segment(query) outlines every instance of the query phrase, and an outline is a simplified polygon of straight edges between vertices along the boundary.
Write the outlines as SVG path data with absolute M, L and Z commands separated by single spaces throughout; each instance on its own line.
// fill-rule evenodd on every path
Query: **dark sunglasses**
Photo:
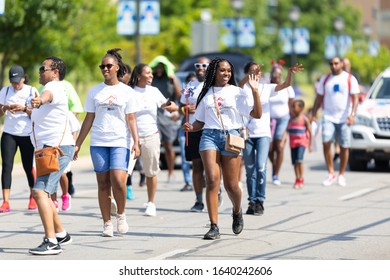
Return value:
M 338 65 L 340 63 L 338 62 L 330 62 L 329 64 L 330 66 L 334 65 Z
M 45 66 L 41 66 L 39 69 L 39 73 L 43 73 L 47 71 L 51 71 L 56 69 L 53 68 L 45 68 Z
M 203 68 L 207 68 L 209 64 L 210 63 L 196 63 L 194 64 L 195 68 L 197 68 L 198 69 L 202 67 Z
M 106 65 L 102 64 L 98 66 L 100 67 L 99 68 L 102 70 L 104 70 L 106 68 L 109 70 L 115 65 L 111 64 L 104 64 Z

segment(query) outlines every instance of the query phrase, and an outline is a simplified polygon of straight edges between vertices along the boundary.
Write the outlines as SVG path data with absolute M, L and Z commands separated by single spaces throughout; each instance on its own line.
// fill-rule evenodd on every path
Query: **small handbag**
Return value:
M 66 127 L 68 120 L 67 118 L 65 125 L 65 129 L 60 142 L 58 146 L 52 147 L 45 147 L 41 149 L 37 150 L 37 144 L 34 129 L 34 123 L 33 121 L 32 128 L 35 144 L 35 148 L 36 150 L 34 154 L 35 155 L 36 171 L 36 176 L 38 177 L 50 174 L 50 173 L 57 172 L 60 170 L 59 160 L 59 156 L 64 156 L 63 151 L 59 147 L 59 146 L 63 139 L 66 129 Z
M 227 133 L 225 144 L 225 150 L 236 154 L 240 154 L 243 148 L 244 149 L 245 147 L 245 142 L 244 138 L 241 137 L 230 133 Z M 217 114 L 221 122 L 223 130 L 225 131 L 225 130 L 221 114 L 220 113 L 219 107 L 217 106 L 216 97 L 214 91 L 214 87 L 213 89 L 214 101 Z

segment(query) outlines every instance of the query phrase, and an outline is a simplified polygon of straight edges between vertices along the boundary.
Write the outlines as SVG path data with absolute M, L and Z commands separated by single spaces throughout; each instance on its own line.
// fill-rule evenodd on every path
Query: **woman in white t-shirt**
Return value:
M 85 101 L 84 108 L 87 113 L 81 128 L 76 142 L 75 151 L 75 158 L 76 160 L 82 144 L 91 129 L 90 144 L 90 150 L 92 161 L 96 175 L 98 186 L 98 199 L 104 226 L 102 236 L 107 237 L 113 237 L 113 226 L 110 215 L 111 205 L 111 194 L 112 192 L 117 206 L 117 230 L 119 234 L 125 234 L 128 230 L 128 226 L 125 213 L 126 197 L 126 187 L 127 173 L 131 151 L 135 153 L 135 157 L 139 157 L 138 135 L 135 112 L 139 109 L 136 99 L 134 91 L 128 86 L 119 81 L 119 77 L 122 77 L 125 70 L 125 66 L 117 49 L 107 50 L 106 55 L 102 58 L 101 65 L 99 65 L 104 81 L 90 89 Z M 130 150 L 130 133 L 134 144 Z
M 160 148 L 160 137 L 157 122 L 157 112 L 159 107 L 170 112 L 178 111 L 178 106 L 173 102 L 167 103 L 167 100 L 157 87 L 151 86 L 153 78 L 152 69 L 147 65 L 142 63 L 135 66 L 133 70 L 129 84 L 134 90 L 136 94 L 137 101 L 139 105 L 139 109 L 136 114 L 140 148 L 143 165 L 146 178 L 148 201 L 145 205 L 146 206 L 145 215 L 150 216 L 156 216 L 155 194 L 157 187 L 157 175 L 160 170 L 159 166 Z
M 222 171 L 224 186 L 233 205 L 233 220 L 232 229 L 235 234 L 241 233 L 244 225 L 241 206 L 242 191 L 239 187 L 239 171 L 241 163 L 241 152 L 239 155 L 225 150 L 226 137 L 227 133 L 238 135 L 239 130 L 242 126 L 242 116 L 247 117 L 250 115 L 255 118 L 260 118 L 262 113 L 261 105 L 258 92 L 259 80 L 255 75 L 249 75 L 249 82 L 252 92 L 252 96 L 247 94 L 244 90 L 235 85 L 234 69 L 232 64 L 228 60 L 218 57 L 212 60 L 207 69 L 203 88 L 198 98 L 195 116 L 196 121 L 191 124 L 187 122 L 183 126 L 183 130 L 191 132 L 203 129 L 199 149 L 203 163 L 206 176 L 206 197 L 208 212 L 211 224 L 210 230 L 204 235 L 204 239 L 220 239 L 218 224 L 218 191 L 221 177 L 220 172 Z
M 45 235 L 43 242 L 40 246 L 29 250 L 30 253 L 36 255 L 52 255 L 62 253 L 62 246 L 71 243 L 72 239 L 68 233 L 64 230 L 58 214 L 50 196 L 57 190 L 59 179 L 73 157 L 74 149 L 74 140 L 69 125 L 67 124 L 68 106 L 68 99 L 65 86 L 63 82 L 66 72 L 66 66 L 64 61 L 57 57 L 52 56 L 45 59 L 39 69 L 39 81 L 44 87 L 40 96 L 31 99 L 32 112 L 31 116 L 32 126 L 32 131 L 31 140 L 37 150 L 47 147 L 59 146 L 63 153 L 59 158 L 59 171 L 51 173 L 47 175 L 37 176 L 33 189 L 33 195 L 37 203 L 43 226 Z
M 29 134 L 31 133 L 31 119 L 30 121 L 31 110 L 26 106 L 27 100 L 33 96 L 38 96 L 37 88 L 27 85 L 28 79 L 24 72 L 24 69 L 17 65 L 10 68 L 9 72 L 10 86 L 3 87 L 0 93 L 0 116 L 5 115 L 4 122 L 3 133 L 1 137 L 1 148 L 2 170 L 1 179 L 2 185 L 3 203 L 0 207 L 0 213 L 7 212 L 11 210 L 9 202 L 12 180 L 12 173 L 15 155 L 19 147 L 22 162 L 30 190 L 30 197 L 28 207 L 29 211 L 38 208 L 32 194 L 32 190 L 34 183 L 34 171 L 33 162 L 34 148 L 31 142 Z
M 270 107 L 271 129 L 271 141 L 270 145 L 269 158 L 271 162 L 272 166 L 272 182 L 276 185 L 281 185 L 281 182 L 279 178 L 279 174 L 281 166 L 283 162 L 284 150 L 285 149 L 280 146 L 283 134 L 287 127 L 290 116 L 290 108 L 295 97 L 295 93 L 293 88 L 290 86 L 280 91 L 279 90 L 278 94 L 270 98 Z M 282 64 L 273 64 L 271 71 L 271 84 L 280 84 L 282 81 Z
M 275 83 L 270 84 L 264 83 L 259 85 L 260 100 L 262 107 L 262 117 L 259 119 L 249 117 L 246 126 L 248 130 L 248 139 L 245 144 L 245 148 L 243 152 L 243 156 L 246 172 L 246 180 L 249 205 L 246 214 L 253 215 L 262 215 L 264 211 L 264 205 L 266 189 L 266 169 L 271 138 L 270 119 L 270 100 L 275 96 L 281 93 L 281 91 L 291 85 L 292 74 L 302 70 L 301 65 L 296 65 L 289 69 L 286 80 L 282 83 L 277 84 Z M 251 62 L 244 66 L 244 72 L 248 75 L 239 83 L 249 95 L 251 90 L 248 83 L 249 75 L 254 74 L 261 80 L 261 69 L 256 62 Z

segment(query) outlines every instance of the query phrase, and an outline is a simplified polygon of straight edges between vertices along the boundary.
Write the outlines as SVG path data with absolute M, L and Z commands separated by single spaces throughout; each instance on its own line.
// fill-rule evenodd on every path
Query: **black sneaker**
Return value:
M 220 235 L 218 226 L 215 224 L 211 224 L 210 229 L 210 230 L 205 234 L 203 239 L 207 240 L 211 240 L 220 239 Z
M 71 236 L 67 233 L 65 237 L 61 238 L 60 237 L 56 237 L 56 238 L 58 242 L 58 244 L 63 245 L 67 245 L 71 243 L 72 241 L 72 240 Z
M 246 214 L 250 215 L 254 215 L 255 213 L 255 203 L 251 202 L 250 202 L 248 206 L 248 208 L 246 212 Z
M 232 216 L 233 218 L 232 229 L 235 234 L 240 234 L 242 232 L 244 224 L 244 222 L 242 214 L 242 209 L 240 209 L 240 212 L 236 214 L 236 213 L 233 212 Z
M 263 215 L 264 211 L 263 201 L 256 201 L 254 207 L 254 215 L 260 216 L 258 215 Z
M 58 254 L 62 252 L 61 246 L 59 244 L 55 244 L 49 241 L 49 239 L 45 237 L 43 240 L 42 244 L 37 247 L 33 249 L 30 249 L 29 252 L 30 253 L 34 255 L 54 255 Z
M 194 205 L 191 209 L 191 212 L 203 212 L 204 208 L 204 204 L 201 202 L 196 201 Z

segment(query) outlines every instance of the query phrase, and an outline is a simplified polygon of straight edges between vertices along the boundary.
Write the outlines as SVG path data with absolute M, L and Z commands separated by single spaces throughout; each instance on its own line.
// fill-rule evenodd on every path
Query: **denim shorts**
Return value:
M 351 126 L 346 123 L 342 123 L 338 124 L 331 122 L 323 118 L 322 123 L 322 141 L 325 142 L 332 142 L 336 140 L 339 145 L 344 148 L 348 148 L 351 147 Z
M 283 135 L 287 128 L 290 117 L 289 114 L 288 116 L 280 118 L 275 118 L 271 119 L 270 123 L 271 125 L 271 129 L 272 141 L 277 140 L 282 140 Z
M 299 146 L 295 148 L 291 148 L 291 156 L 292 164 L 295 165 L 296 163 L 300 163 L 303 162 L 304 153 L 305 151 L 305 147 L 303 146 Z
M 61 175 L 65 170 L 73 158 L 74 150 L 74 146 L 72 145 L 62 145 L 64 146 L 60 146 L 60 148 L 63 152 L 65 156 L 60 156 L 59 159 L 60 170 L 56 172 L 46 175 L 37 177 L 33 189 L 35 190 L 39 190 L 44 191 L 51 195 L 57 191 L 57 189 Z M 49 147 L 45 145 L 44 147 Z
M 92 161 L 94 168 L 95 173 L 101 173 L 106 172 L 110 170 L 123 170 L 127 171 L 128 169 L 130 154 L 130 150 L 126 148 L 122 147 L 112 147 L 90 146 L 90 152 Z
M 220 152 L 222 156 L 237 156 L 237 154 L 225 150 L 225 146 L 226 138 L 227 131 L 219 130 L 215 129 L 204 129 L 201 138 L 199 146 L 199 151 L 211 150 L 215 150 Z M 228 131 L 231 135 L 232 134 L 239 136 L 240 134 L 238 129 L 233 129 Z M 242 156 L 242 152 L 238 155 Z

